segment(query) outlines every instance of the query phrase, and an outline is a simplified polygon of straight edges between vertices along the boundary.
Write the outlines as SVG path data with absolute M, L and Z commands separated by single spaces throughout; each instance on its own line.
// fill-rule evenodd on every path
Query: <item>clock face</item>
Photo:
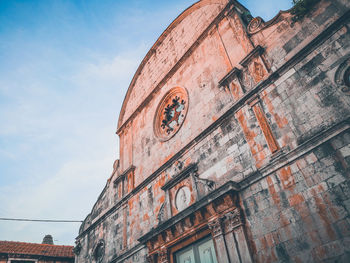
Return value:
M 170 90 L 163 98 L 157 109 L 154 124 L 154 130 L 157 137 L 162 141 L 166 141 L 173 137 L 181 127 L 183 123 L 187 113 L 188 105 L 188 98 L 186 90 L 177 87 Z
M 180 211 L 181 211 L 188 207 L 190 203 L 191 199 L 191 192 L 189 188 L 190 187 L 184 186 L 179 189 L 178 190 L 175 197 L 175 205 L 177 210 Z

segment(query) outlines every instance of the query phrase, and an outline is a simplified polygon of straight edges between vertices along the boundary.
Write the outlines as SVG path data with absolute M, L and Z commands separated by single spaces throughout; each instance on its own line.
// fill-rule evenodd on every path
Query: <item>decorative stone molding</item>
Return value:
M 161 189 L 165 191 L 171 188 L 177 184 L 184 179 L 193 174 L 197 171 L 198 168 L 196 163 L 194 163 L 189 165 L 172 178 L 165 183 L 161 188 Z
M 257 46 L 248 54 L 247 55 L 243 60 L 241 60 L 240 64 L 244 67 L 246 67 L 254 57 L 256 57 L 262 55 L 264 51 L 264 48 L 261 46 L 259 45 Z
M 240 77 L 240 76 L 242 72 L 241 70 L 235 67 L 231 70 L 231 71 L 224 76 L 219 82 L 219 86 L 224 86 L 228 85 L 229 82 L 233 79 Z
M 134 183 L 134 172 L 136 167 L 132 165 L 129 167 L 121 174 L 115 179 L 113 183 L 115 188 L 119 189 L 122 191 L 121 196 L 123 196 L 133 190 L 135 186 Z M 121 182 L 122 186 L 122 187 L 119 188 L 119 185 Z
M 197 188 L 201 188 L 201 185 L 204 189 L 205 193 L 208 193 L 216 189 L 217 185 L 216 182 L 213 181 L 208 179 L 203 179 L 198 176 L 194 176 L 195 182 L 197 186 Z
M 80 242 L 78 242 L 80 241 L 76 242 L 76 245 L 73 250 L 74 254 L 78 256 L 80 253 L 82 249 L 82 246 Z
M 339 66 L 335 74 L 335 82 L 342 92 L 347 95 L 350 95 L 350 58 L 348 58 Z
M 223 219 L 222 219 L 226 229 L 226 232 L 230 232 L 234 230 L 236 228 L 242 225 L 242 218 L 240 210 L 237 208 L 233 210 L 224 215 Z
M 160 223 L 164 221 L 165 221 L 166 217 L 166 202 L 164 202 L 161 206 L 161 207 L 157 216 L 158 222 Z
M 220 218 L 217 218 L 209 222 L 208 221 L 209 230 L 210 228 L 213 237 L 215 237 L 223 234 L 222 223 Z
M 253 34 L 258 32 L 259 31 L 263 28 L 265 24 L 264 20 L 260 17 L 256 17 L 252 19 L 249 24 L 247 28 L 249 34 Z
M 156 263 L 154 257 L 154 255 L 150 255 L 146 257 L 147 262 L 150 263 Z
M 96 245 L 93 251 L 93 257 L 97 263 L 99 263 L 103 262 L 103 260 L 105 253 L 105 241 L 102 239 L 100 239 Z
M 161 248 L 160 252 L 159 253 L 159 262 L 162 263 L 167 263 L 169 262 L 168 253 L 169 255 L 168 250 L 167 248 Z
M 189 240 L 189 238 L 194 241 L 197 238 L 205 237 L 212 232 L 216 235 L 223 232 L 221 224 L 221 218 L 229 211 L 235 208 L 237 204 L 236 199 L 236 191 L 237 193 L 236 183 L 230 181 L 211 192 L 197 201 L 196 205 L 192 205 L 165 221 L 160 223 L 158 226 L 139 239 L 139 243 L 147 244 L 148 250 L 150 255 L 157 254 L 164 247 L 168 248 L 174 246 L 174 243 L 182 242 L 182 240 Z M 234 200 L 230 202 L 226 200 Z
M 178 132 L 182 125 L 184 121 L 187 114 L 188 106 L 189 102 L 188 93 L 184 88 L 176 87 L 166 93 L 164 97 L 161 100 L 157 108 L 155 117 L 154 118 L 154 132 L 157 138 L 158 138 L 162 141 L 166 141 L 170 139 Z

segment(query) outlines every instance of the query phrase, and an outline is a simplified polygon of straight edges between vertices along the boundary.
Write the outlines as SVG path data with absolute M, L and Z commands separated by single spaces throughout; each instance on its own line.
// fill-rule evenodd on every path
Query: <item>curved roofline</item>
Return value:
M 193 12 L 206 5 L 211 4 L 223 4 L 228 3 L 232 0 L 200 0 L 189 7 L 185 10 L 178 16 L 175 19 L 163 32 L 153 45 L 144 58 L 135 73 L 130 84 L 126 94 L 124 98 L 123 102 L 118 121 L 117 130 L 122 126 L 123 122 L 122 122 L 124 117 L 126 105 L 129 99 L 131 92 L 132 91 L 137 79 L 144 67 L 147 62 L 151 57 L 154 53 L 157 48 L 174 28 L 188 16 Z
M 264 24 L 259 30 L 255 32 L 250 34 L 251 35 L 257 34 L 258 32 L 262 31 L 267 28 L 273 25 L 277 22 L 280 17 L 286 14 L 290 14 L 294 7 L 292 7 L 286 10 L 280 10 L 274 17 L 267 21 L 263 21 L 264 23 Z M 257 17 L 259 17 L 258 15 Z

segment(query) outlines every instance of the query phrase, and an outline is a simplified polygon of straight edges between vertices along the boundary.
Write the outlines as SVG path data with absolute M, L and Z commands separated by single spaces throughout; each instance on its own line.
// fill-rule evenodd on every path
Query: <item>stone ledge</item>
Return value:
M 192 214 L 196 211 L 202 208 L 212 202 L 216 199 L 231 191 L 238 192 L 239 188 L 237 183 L 229 181 L 213 191 L 195 203 L 185 209 L 171 218 L 167 220 L 151 230 L 146 234 L 138 239 L 139 243 L 144 243 L 177 223 L 186 217 L 190 216 Z

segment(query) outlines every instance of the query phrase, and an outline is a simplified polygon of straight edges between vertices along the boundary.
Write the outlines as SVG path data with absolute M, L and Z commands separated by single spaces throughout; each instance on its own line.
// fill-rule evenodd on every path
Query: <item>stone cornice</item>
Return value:
M 189 176 L 191 172 L 193 172 L 197 171 L 197 164 L 191 164 L 188 166 L 179 173 L 176 175 L 171 179 L 164 184 L 161 188 L 163 191 L 167 190 L 172 187 L 183 179 Z
M 123 180 L 123 179 L 129 172 L 133 172 L 134 171 L 136 167 L 132 165 L 130 166 L 120 175 L 115 179 L 113 183 L 115 184 L 113 185 L 115 185 L 122 180 Z
M 235 67 L 231 70 L 231 71 L 224 76 L 219 82 L 219 87 L 222 86 L 226 85 L 228 81 L 232 78 L 234 78 L 238 76 L 241 72 L 241 70 Z
M 241 62 L 238 63 L 244 67 L 246 67 L 248 65 L 252 58 L 256 57 L 256 56 L 260 55 L 264 52 L 264 48 L 259 45 L 257 46 L 248 54 L 247 55 Z
M 196 202 L 179 213 L 169 219 L 165 221 L 155 228 L 150 231 L 146 234 L 138 239 L 139 243 L 143 243 L 147 241 L 172 226 L 186 217 L 210 203 L 214 200 L 227 193 L 231 191 L 237 192 L 239 191 L 238 184 L 232 181 L 228 181 L 228 182 L 218 188 L 214 190 L 206 196 Z

